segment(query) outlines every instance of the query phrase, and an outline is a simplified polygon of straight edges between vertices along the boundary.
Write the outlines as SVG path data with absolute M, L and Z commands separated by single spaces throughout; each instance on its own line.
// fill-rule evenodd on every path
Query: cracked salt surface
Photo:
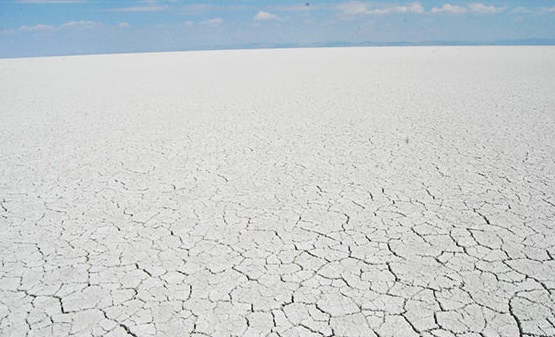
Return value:
M 555 336 L 555 47 L 452 47 L 446 48 L 378 48 L 227 51 L 0 60 L 0 158 L 0 336 L 384 336 Z

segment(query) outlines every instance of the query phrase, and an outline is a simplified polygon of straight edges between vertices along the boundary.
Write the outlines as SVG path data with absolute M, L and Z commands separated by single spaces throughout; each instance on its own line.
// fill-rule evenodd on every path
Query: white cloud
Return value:
M 118 22 L 118 27 L 123 28 L 128 28 L 130 26 L 129 23 L 125 22 L 120 22 L 119 24 Z
M 41 32 L 54 30 L 55 28 L 54 26 L 41 24 L 36 24 L 38 25 L 30 26 L 22 26 L 17 30 L 24 32 Z
M 80 20 L 82 21 L 73 21 L 67 22 L 61 25 L 60 28 L 79 27 L 89 27 L 95 24 L 91 21 L 84 21 Z
M 254 20 L 261 21 L 271 20 L 275 20 L 278 19 L 278 16 L 264 11 L 260 11 L 254 16 Z
M 430 10 L 430 13 L 435 14 L 463 14 L 467 13 L 484 14 L 493 14 L 502 12 L 506 10 L 506 7 L 497 7 L 493 5 L 486 5 L 482 3 L 472 3 L 465 6 L 458 6 L 447 3 L 440 7 L 435 7 Z
M 523 7 L 516 7 L 518 8 L 514 8 L 509 11 L 510 14 L 529 14 L 534 12 L 535 11 L 529 8 Z
M 488 5 L 476 2 L 465 5 L 454 5 L 450 3 L 446 3 L 439 7 L 434 7 L 430 10 L 426 11 L 420 2 L 415 2 L 407 4 L 401 4 L 379 5 L 375 2 L 369 2 L 354 1 L 340 4 L 337 7 L 343 14 L 348 16 L 365 15 L 383 15 L 399 13 L 408 13 L 421 14 L 425 13 L 440 14 L 463 14 L 467 13 L 484 14 L 491 14 L 500 13 L 506 11 L 508 7 L 498 7 L 494 5 Z
M 355 15 L 364 14 L 369 14 L 368 11 L 367 5 L 361 2 L 351 2 L 347 3 L 341 4 L 337 7 L 345 14 Z
M 220 25 L 225 21 L 221 18 L 213 18 L 215 19 L 211 19 L 200 22 L 200 24 L 206 26 L 215 27 Z
M 32 26 L 22 26 L 17 29 L 17 31 L 24 32 L 39 32 L 56 31 L 62 29 L 90 28 L 94 26 L 96 22 L 90 21 L 70 21 L 57 26 L 47 25 L 43 24 L 39 24 Z
M 462 14 L 467 12 L 467 8 L 447 3 L 443 5 L 443 6 L 439 8 L 435 7 L 431 9 L 431 13 L 441 13 L 458 14 Z
M 543 8 L 542 11 L 545 12 L 551 13 L 555 13 L 555 6 L 553 7 L 547 8 Z
M 232 11 L 245 10 L 250 8 L 244 5 L 225 5 L 203 4 L 193 4 L 177 7 L 177 9 L 184 14 L 189 15 L 194 15 L 211 12 L 216 11 L 224 11 L 228 12 Z
M 397 13 L 415 13 L 419 14 L 424 13 L 424 8 L 419 2 L 415 2 L 410 4 L 404 5 L 391 5 L 379 7 L 369 6 L 371 5 L 361 2 L 350 2 L 348 3 L 340 4 L 339 8 L 344 14 L 351 15 L 360 15 L 364 14 L 369 15 L 383 15 Z
M 373 10 L 373 13 L 378 14 L 402 13 L 417 13 L 419 14 L 424 12 L 424 10 L 423 6 L 419 3 L 414 3 L 408 5 L 402 6 L 396 5 L 398 6 L 393 6 L 381 9 L 377 9 Z
M 497 7 L 493 5 L 488 5 L 490 6 L 480 3 L 473 3 L 468 5 L 469 10 L 472 12 L 482 14 L 493 14 L 502 12 L 506 10 L 506 8 L 504 7 Z

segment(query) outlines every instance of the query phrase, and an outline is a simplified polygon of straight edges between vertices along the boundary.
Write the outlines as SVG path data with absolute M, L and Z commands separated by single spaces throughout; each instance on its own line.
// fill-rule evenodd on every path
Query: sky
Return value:
M 448 0 L 397 1 L 275 0 L 256 1 L 252 0 L 44 0 L 0 0 L 0 57 L 27 57 L 38 56 L 191 50 L 208 49 L 338 45 L 374 43 L 379 44 L 393 44 L 404 42 L 411 44 L 476 43 L 506 43 L 538 41 L 555 45 L 555 0 L 502 0 L 485 2 Z

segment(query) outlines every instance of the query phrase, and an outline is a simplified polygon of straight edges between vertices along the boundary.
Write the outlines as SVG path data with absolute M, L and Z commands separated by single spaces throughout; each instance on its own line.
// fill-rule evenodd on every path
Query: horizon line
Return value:
M 481 46 L 485 47 L 506 46 L 522 47 L 533 46 L 555 46 L 555 39 L 543 38 L 526 38 L 524 39 L 505 39 L 489 41 L 454 41 L 446 40 L 411 42 L 407 41 L 376 42 L 374 41 L 352 42 L 344 41 L 333 41 L 317 43 L 250 43 L 230 45 L 219 45 L 207 47 L 196 47 L 180 49 L 140 50 L 95 52 L 55 53 L 45 54 L 4 56 L 0 54 L 0 60 L 5 59 L 37 58 L 46 57 L 63 57 L 82 56 L 105 55 L 132 54 L 159 53 L 186 52 L 209 51 L 242 50 L 294 49 L 331 48 L 383 47 L 477 47 Z

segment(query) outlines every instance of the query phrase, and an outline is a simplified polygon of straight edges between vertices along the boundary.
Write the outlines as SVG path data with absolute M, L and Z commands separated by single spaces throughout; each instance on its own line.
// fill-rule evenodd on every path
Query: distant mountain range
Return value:
M 328 42 L 299 44 L 300 43 L 280 43 L 276 44 L 268 43 L 255 43 L 223 46 L 219 46 L 209 49 L 257 49 L 274 48 L 278 49 L 283 48 L 303 48 L 326 47 L 352 47 L 375 46 L 546 46 L 555 45 L 555 39 L 509 39 L 505 40 L 479 41 L 454 41 L 442 40 L 434 41 L 412 42 L 405 41 L 383 42 L 366 41 L 362 42 L 332 41 Z

